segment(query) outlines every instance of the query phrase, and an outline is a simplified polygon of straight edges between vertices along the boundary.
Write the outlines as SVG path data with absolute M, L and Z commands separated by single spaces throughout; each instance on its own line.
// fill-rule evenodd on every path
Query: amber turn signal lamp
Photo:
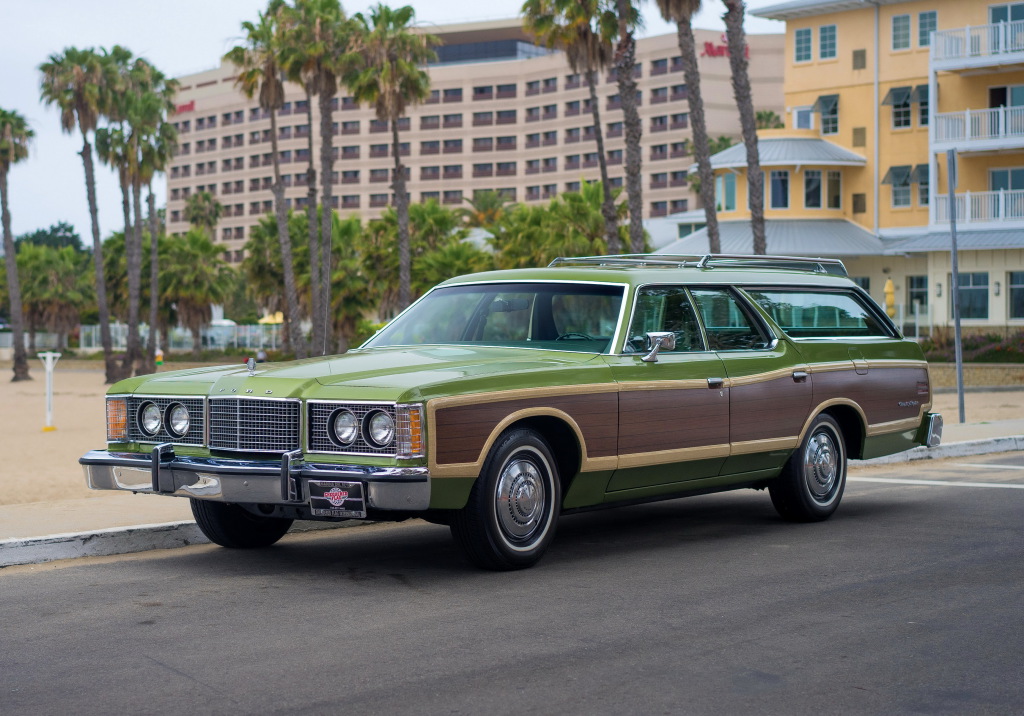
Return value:
M 128 429 L 127 400 L 124 398 L 111 398 L 106 401 L 107 442 L 124 442 L 128 440 Z

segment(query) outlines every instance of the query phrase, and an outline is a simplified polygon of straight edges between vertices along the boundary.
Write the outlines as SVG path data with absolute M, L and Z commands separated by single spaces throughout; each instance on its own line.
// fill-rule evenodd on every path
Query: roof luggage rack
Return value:
M 736 267 L 771 268 L 829 274 L 843 276 L 848 275 L 845 265 L 838 259 L 769 255 L 727 254 L 685 255 L 656 254 L 623 254 L 619 255 L 576 257 L 557 257 L 550 263 L 548 267 L 565 266 L 650 267 L 660 267 L 729 268 Z

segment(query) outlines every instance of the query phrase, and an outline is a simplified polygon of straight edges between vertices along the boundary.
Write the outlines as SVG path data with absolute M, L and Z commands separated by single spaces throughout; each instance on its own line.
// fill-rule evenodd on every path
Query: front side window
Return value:
M 892 18 L 892 50 L 903 50 L 910 49 L 911 45 L 911 15 L 897 15 Z
M 1012 319 L 1024 319 L 1024 271 L 1017 271 L 1008 273 L 1009 307 L 1009 317 Z
M 789 209 L 789 170 L 772 170 L 770 174 L 770 207 L 774 209 Z
M 704 344 L 695 312 L 685 288 L 677 286 L 645 286 L 638 290 L 633 318 L 624 348 L 625 353 L 642 352 L 646 350 L 645 337 L 648 332 L 672 332 L 677 340 L 674 352 L 689 352 L 706 350 Z
M 786 334 L 793 338 L 827 338 L 892 337 L 892 332 L 865 303 L 863 297 L 851 291 L 789 290 L 773 289 L 748 289 L 748 293 Z
M 751 350 L 767 349 L 771 341 L 755 320 L 739 302 L 736 297 L 728 288 L 695 288 L 690 290 L 704 325 L 709 348 L 716 351 Z
M 614 335 L 623 296 L 623 287 L 613 285 L 528 283 L 524 284 L 488 284 L 438 287 L 373 337 L 364 347 L 444 344 L 519 347 L 594 353 L 606 353 Z
M 988 273 L 984 272 L 959 273 L 960 313 L 962 319 L 988 319 L 988 306 L 989 302 Z M 952 282 L 950 277 L 950 286 Z
M 820 170 L 805 170 L 804 175 L 804 207 L 818 209 L 822 208 L 822 174 Z
M 799 63 L 804 62 L 809 62 L 812 58 L 812 32 L 811 28 L 803 28 L 795 30 L 794 43 L 795 51 L 794 60 Z
M 928 275 L 907 276 L 907 302 L 911 313 L 915 313 L 919 312 L 926 313 L 928 304 Z M 915 306 L 919 307 L 915 311 Z
M 837 29 L 836 25 L 826 25 L 819 28 L 819 59 L 834 59 L 837 55 Z

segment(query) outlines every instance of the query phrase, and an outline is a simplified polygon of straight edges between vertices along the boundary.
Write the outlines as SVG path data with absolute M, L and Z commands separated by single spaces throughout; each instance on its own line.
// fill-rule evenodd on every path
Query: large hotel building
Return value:
M 448 207 L 460 207 L 479 190 L 499 190 L 516 202 L 542 202 L 600 176 L 586 82 L 571 71 L 564 54 L 539 47 L 516 19 L 430 28 L 441 40 L 438 62 L 429 67 L 432 94 L 427 103 L 411 108 L 402 126 L 402 154 L 410 172 L 409 190 L 413 201 L 435 199 Z M 226 209 L 216 234 L 229 261 L 240 261 L 250 228 L 272 209 L 269 117 L 235 88 L 233 64 L 223 62 L 219 68 L 182 77 L 174 120 L 179 132 L 179 149 L 168 171 L 167 221 L 169 233 L 186 231 L 183 208 L 190 193 L 212 192 Z M 699 208 L 686 176 L 692 162 L 687 93 L 675 34 L 639 39 L 635 72 L 641 97 L 643 180 L 645 219 Z M 333 194 L 338 212 L 374 219 L 390 204 L 391 134 L 370 108 L 358 105 L 341 90 L 335 101 Z M 729 61 L 722 33 L 697 29 L 696 36 L 707 126 L 712 137 L 739 135 L 738 114 L 731 89 Z M 278 112 L 279 151 L 287 198 L 295 209 L 305 205 L 310 124 L 303 89 L 288 84 L 284 108 Z M 750 35 L 748 44 L 755 108 L 783 114 L 783 35 Z M 597 86 L 611 182 L 622 187 L 624 180 L 624 124 L 615 79 L 605 72 Z M 316 167 L 319 176 L 319 119 L 315 97 L 312 121 Z

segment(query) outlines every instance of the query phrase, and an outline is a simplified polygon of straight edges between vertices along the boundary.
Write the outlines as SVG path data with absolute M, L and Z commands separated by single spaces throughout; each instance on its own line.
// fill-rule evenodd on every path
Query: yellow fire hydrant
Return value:
M 891 278 L 887 278 L 884 288 L 884 295 L 886 312 L 890 318 L 896 318 L 895 297 L 895 287 Z

